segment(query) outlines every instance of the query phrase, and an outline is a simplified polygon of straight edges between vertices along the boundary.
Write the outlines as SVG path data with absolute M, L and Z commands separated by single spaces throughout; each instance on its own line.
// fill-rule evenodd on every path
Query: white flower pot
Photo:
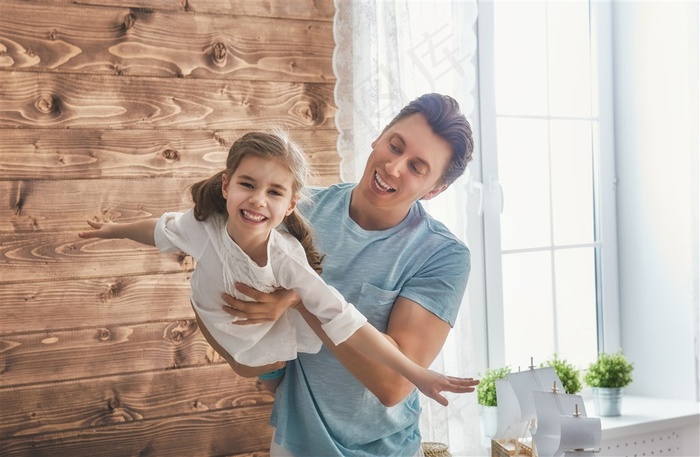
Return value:
M 479 409 L 481 421 L 482 429 L 482 433 L 485 437 L 492 438 L 496 433 L 498 425 L 497 408 L 496 406 L 487 406 L 479 405 Z

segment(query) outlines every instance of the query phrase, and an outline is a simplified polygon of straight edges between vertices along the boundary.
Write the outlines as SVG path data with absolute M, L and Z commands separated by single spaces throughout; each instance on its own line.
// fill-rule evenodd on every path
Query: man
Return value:
M 471 128 L 454 99 L 440 94 L 425 94 L 407 105 L 373 143 L 363 176 L 357 184 L 339 184 L 323 189 L 312 189 L 312 199 L 298 207 L 314 226 L 316 245 L 325 256 L 322 277 L 360 310 L 376 328 L 385 333 L 387 339 L 418 364 L 428 367 L 438 355 L 456 318 L 470 270 L 470 251 L 444 225 L 427 215 L 418 201 L 435 198 L 464 172 L 474 150 Z M 264 294 L 240 285 L 240 290 L 258 302 L 242 302 L 226 296 L 231 314 L 249 319 L 248 324 L 275 318 L 291 306 L 295 306 L 325 343 L 319 354 L 299 354 L 297 359 L 288 363 L 278 388 L 270 424 L 276 428 L 270 455 L 321 456 L 403 456 L 421 455 L 421 438 L 418 426 L 420 409 L 417 389 L 398 373 L 344 346 L 334 346 L 321 330 L 318 320 L 298 304 L 298 298 L 290 291 Z

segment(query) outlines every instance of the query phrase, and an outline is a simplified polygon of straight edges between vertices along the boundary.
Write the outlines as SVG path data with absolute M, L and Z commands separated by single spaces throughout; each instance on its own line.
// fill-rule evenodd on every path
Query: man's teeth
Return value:
M 245 219 L 251 220 L 252 221 L 259 222 L 267 218 L 264 217 L 266 216 L 253 214 L 247 211 L 243 210 L 242 213 Z
M 392 192 L 396 190 L 389 186 L 384 182 L 383 182 L 377 173 L 375 173 L 375 182 L 378 186 L 381 189 L 387 192 Z

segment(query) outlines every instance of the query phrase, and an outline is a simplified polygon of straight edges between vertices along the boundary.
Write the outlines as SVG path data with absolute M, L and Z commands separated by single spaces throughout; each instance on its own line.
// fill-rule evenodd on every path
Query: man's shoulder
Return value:
M 338 183 L 328 186 L 307 186 L 306 190 L 309 196 L 313 198 L 317 198 L 320 196 L 332 196 L 342 194 L 352 189 L 357 184 L 351 183 Z
M 306 216 L 322 213 L 333 210 L 344 198 L 354 188 L 355 184 L 347 183 L 339 183 L 324 187 L 311 186 L 306 188 L 306 196 L 300 201 L 298 206 L 303 214 Z
M 444 223 L 430 215 L 420 204 L 418 207 L 417 217 L 421 220 L 421 229 L 426 239 L 430 239 L 434 243 L 445 246 L 451 246 L 453 251 L 462 251 L 469 255 L 469 249 L 465 242 L 452 232 Z

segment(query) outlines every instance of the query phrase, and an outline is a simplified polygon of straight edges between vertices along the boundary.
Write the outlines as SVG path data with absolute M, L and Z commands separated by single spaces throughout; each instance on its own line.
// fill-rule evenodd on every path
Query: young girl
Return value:
M 225 292 L 246 300 L 234 287 L 235 283 L 243 283 L 263 292 L 271 292 L 280 287 L 297 291 L 306 309 L 318 317 L 324 330 L 335 345 L 345 344 L 374 358 L 402 374 L 430 398 L 447 405 L 440 391 L 463 392 L 473 391 L 473 380 L 445 376 L 424 368 L 411 361 L 370 324 L 362 314 L 319 276 L 321 259 L 312 244 L 309 227 L 295 209 L 308 175 L 308 166 L 302 152 L 281 132 L 267 133 L 253 132 L 244 135 L 233 144 L 228 154 L 225 170 L 190 187 L 195 207 L 183 213 L 166 213 L 159 218 L 124 224 L 87 221 L 96 230 L 79 233 L 81 238 L 127 238 L 147 245 L 156 246 L 163 252 L 186 252 L 198 262 L 191 278 L 191 302 L 201 329 L 209 341 L 239 374 L 251 373 L 245 367 L 279 368 L 283 361 L 295 359 L 297 352 L 318 353 L 322 343 L 296 310 L 292 309 L 276 321 L 243 326 L 231 324 L 234 317 L 222 310 L 225 303 L 221 296 Z M 282 375 L 283 370 L 261 377 L 271 379 Z

